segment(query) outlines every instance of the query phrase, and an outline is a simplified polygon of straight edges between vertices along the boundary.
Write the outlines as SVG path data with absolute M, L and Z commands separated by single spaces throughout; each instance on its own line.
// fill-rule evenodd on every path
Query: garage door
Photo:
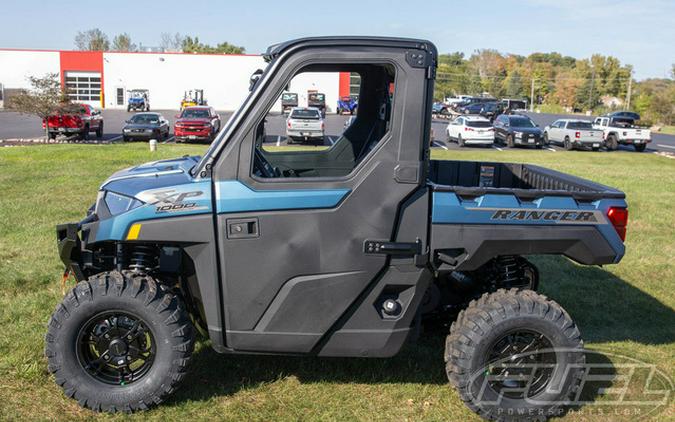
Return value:
M 65 83 L 67 92 L 69 97 L 72 101 L 88 103 L 92 105 L 100 104 L 101 94 L 101 74 L 96 72 L 65 72 Z

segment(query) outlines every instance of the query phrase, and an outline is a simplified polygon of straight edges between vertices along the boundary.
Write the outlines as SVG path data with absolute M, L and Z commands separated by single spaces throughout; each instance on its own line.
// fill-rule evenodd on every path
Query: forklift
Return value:
M 182 110 L 187 107 L 194 106 L 202 106 L 207 105 L 207 101 L 204 98 L 204 89 L 195 89 L 191 90 L 185 91 L 183 99 L 182 98 L 180 109 Z

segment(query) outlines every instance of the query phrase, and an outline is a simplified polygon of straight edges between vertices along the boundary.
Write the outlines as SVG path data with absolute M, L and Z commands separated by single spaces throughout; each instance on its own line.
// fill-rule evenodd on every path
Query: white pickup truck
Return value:
M 324 137 L 325 122 L 319 109 L 312 107 L 293 107 L 287 119 L 286 133 L 288 144 L 298 141 L 318 140 L 323 141 Z
M 616 150 L 620 144 L 625 145 L 633 145 L 636 151 L 641 152 L 645 150 L 647 144 L 651 142 L 651 133 L 649 129 L 639 127 L 635 125 L 636 121 L 640 120 L 639 114 L 631 112 L 615 112 L 595 118 L 592 126 L 596 129 L 602 130 L 606 148 L 609 150 Z
M 544 144 L 559 143 L 567 150 L 580 149 L 591 149 L 595 151 L 599 150 L 603 143 L 602 136 L 602 131 L 594 129 L 590 121 L 571 119 L 559 119 L 544 129 Z

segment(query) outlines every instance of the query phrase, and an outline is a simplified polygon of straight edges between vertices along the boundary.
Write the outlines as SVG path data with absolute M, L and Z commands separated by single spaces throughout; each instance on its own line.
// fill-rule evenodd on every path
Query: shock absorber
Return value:
M 129 268 L 136 272 L 148 272 L 157 268 L 158 264 L 158 254 L 155 247 L 146 245 L 133 245 L 130 254 L 130 260 Z
M 499 256 L 496 261 L 499 268 L 499 279 L 498 284 L 502 287 L 509 288 L 519 286 L 522 282 L 522 276 L 520 272 L 518 263 L 514 256 Z

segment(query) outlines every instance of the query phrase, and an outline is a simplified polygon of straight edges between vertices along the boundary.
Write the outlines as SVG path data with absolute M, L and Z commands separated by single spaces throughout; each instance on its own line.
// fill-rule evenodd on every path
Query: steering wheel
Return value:
M 254 157 L 254 173 L 259 176 L 267 178 L 273 178 L 280 177 L 280 173 L 279 169 L 272 166 L 258 149 L 256 149 Z

